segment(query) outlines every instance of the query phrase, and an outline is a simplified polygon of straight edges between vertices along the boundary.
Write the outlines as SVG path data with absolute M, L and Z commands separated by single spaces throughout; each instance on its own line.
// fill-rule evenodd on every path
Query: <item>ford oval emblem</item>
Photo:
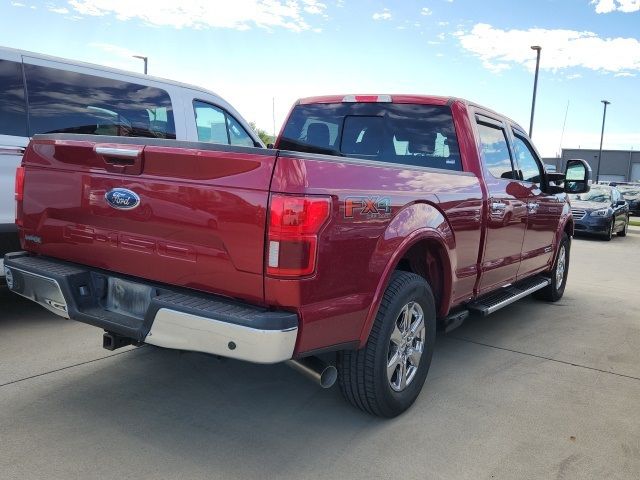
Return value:
M 136 208 L 140 203 L 140 197 L 133 191 L 123 188 L 115 188 L 105 193 L 105 198 L 108 204 L 115 209 L 126 210 L 131 210 Z

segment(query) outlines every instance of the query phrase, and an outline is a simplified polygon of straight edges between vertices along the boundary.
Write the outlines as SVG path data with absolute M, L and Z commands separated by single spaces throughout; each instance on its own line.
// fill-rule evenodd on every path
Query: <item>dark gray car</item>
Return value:
M 575 226 L 575 233 L 596 234 L 601 236 L 606 240 L 611 240 L 615 233 L 623 238 L 627 234 L 629 219 L 629 206 L 620 192 L 616 187 L 601 185 L 594 185 L 589 192 L 581 194 L 569 194 Z

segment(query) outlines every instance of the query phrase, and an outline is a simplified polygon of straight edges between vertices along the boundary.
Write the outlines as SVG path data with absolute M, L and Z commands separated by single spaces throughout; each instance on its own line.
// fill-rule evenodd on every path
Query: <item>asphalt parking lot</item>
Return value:
M 337 388 L 324 392 L 284 365 L 258 366 L 196 354 L 145 347 L 108 352 L 101 349 L 100 330 L 58 318 L 0 288 L 0 479 L 123 479 L 379 478 L 428 479 L 532 478 L 555 479 L 640 479 L 640 299 L 638 292 L 640 265 L 640 228 L 634 227 L 627 238 L 614 238 L 610 243 L 589 239 L 576 239 L 573 243 L 569 282 L 564 298 L 555 305 L 527 299 L 486 318 L 472 317 L 458 330 L 437 339 L 435 355 L 425 389 L 411 411 L 391 421 L 368 416 L 344 403 Z

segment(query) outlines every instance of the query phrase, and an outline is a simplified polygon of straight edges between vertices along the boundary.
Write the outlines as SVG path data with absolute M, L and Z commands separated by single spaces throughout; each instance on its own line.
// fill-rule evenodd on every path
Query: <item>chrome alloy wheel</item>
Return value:
M 391 335 L 388 352 L 387 373 L 390 386 L 395 392 L 401 392 L 412 382 L 417 372 L 425 344 L 425 326 L 423 309 L 417 302 L 408 302 L 401 310 L 396 320 L 394 329 Z
M 555 275 L 556 275 L 556 288 L 560 288 L 564 279 L 565 270 L 566 266 L 566 249 L 564 245 L 562 245 L 558 257 Z

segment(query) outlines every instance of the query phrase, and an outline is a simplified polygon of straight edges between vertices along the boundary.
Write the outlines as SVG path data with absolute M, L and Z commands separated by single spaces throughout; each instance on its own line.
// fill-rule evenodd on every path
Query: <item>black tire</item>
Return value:
M 357 408 L 374 415 L 389 418 L 397 416 L 409 408 L 419 395 L 427 375 L 432 357 L 436 333 L 436 313 L 434 297 L 430 287 L 422 277 L 412 273 L 395 271 L 386 289 L 366 345 L 360 350 L 339 352 L 337 364 L 340 388 L 344 397 Z M 396 392 L 392 387 L 392 380 L 387 372 L 392 340 L 391 336 L 396 330 L 403 308 L 417 303 L 422 311 L 424 326 L 423 350 L 411 379 L 404 389 Z M 404 369 L 400 362 L 397 368 Z
M 616 234 L 620 237 L 626 237 L 627 235 L 628 228 L 629 222 L 629 218 L 628 216 L 625 220 L 625 223 L 623 229 L 619 232 Z
M 609 227 L 608 233 L 605 234 L 603 238 L 606 241 L 611 241 L 614 235 L 615 222 L 613 218 Z
M 535 297 L 543 301 L 555 302 L 561 299 L 564 293 L 568 277 L 569 267 L 571 240 L 569 236 L 564 232 L 559 244 L 556 258 L 554 262 L 553 267 L 549 273 L 551 283 L 546 287 L 533 293 Z M 562 279 L 559 283 L 558 281 L 558 272 L 563 248 L 564 246 L 565 258 Z

